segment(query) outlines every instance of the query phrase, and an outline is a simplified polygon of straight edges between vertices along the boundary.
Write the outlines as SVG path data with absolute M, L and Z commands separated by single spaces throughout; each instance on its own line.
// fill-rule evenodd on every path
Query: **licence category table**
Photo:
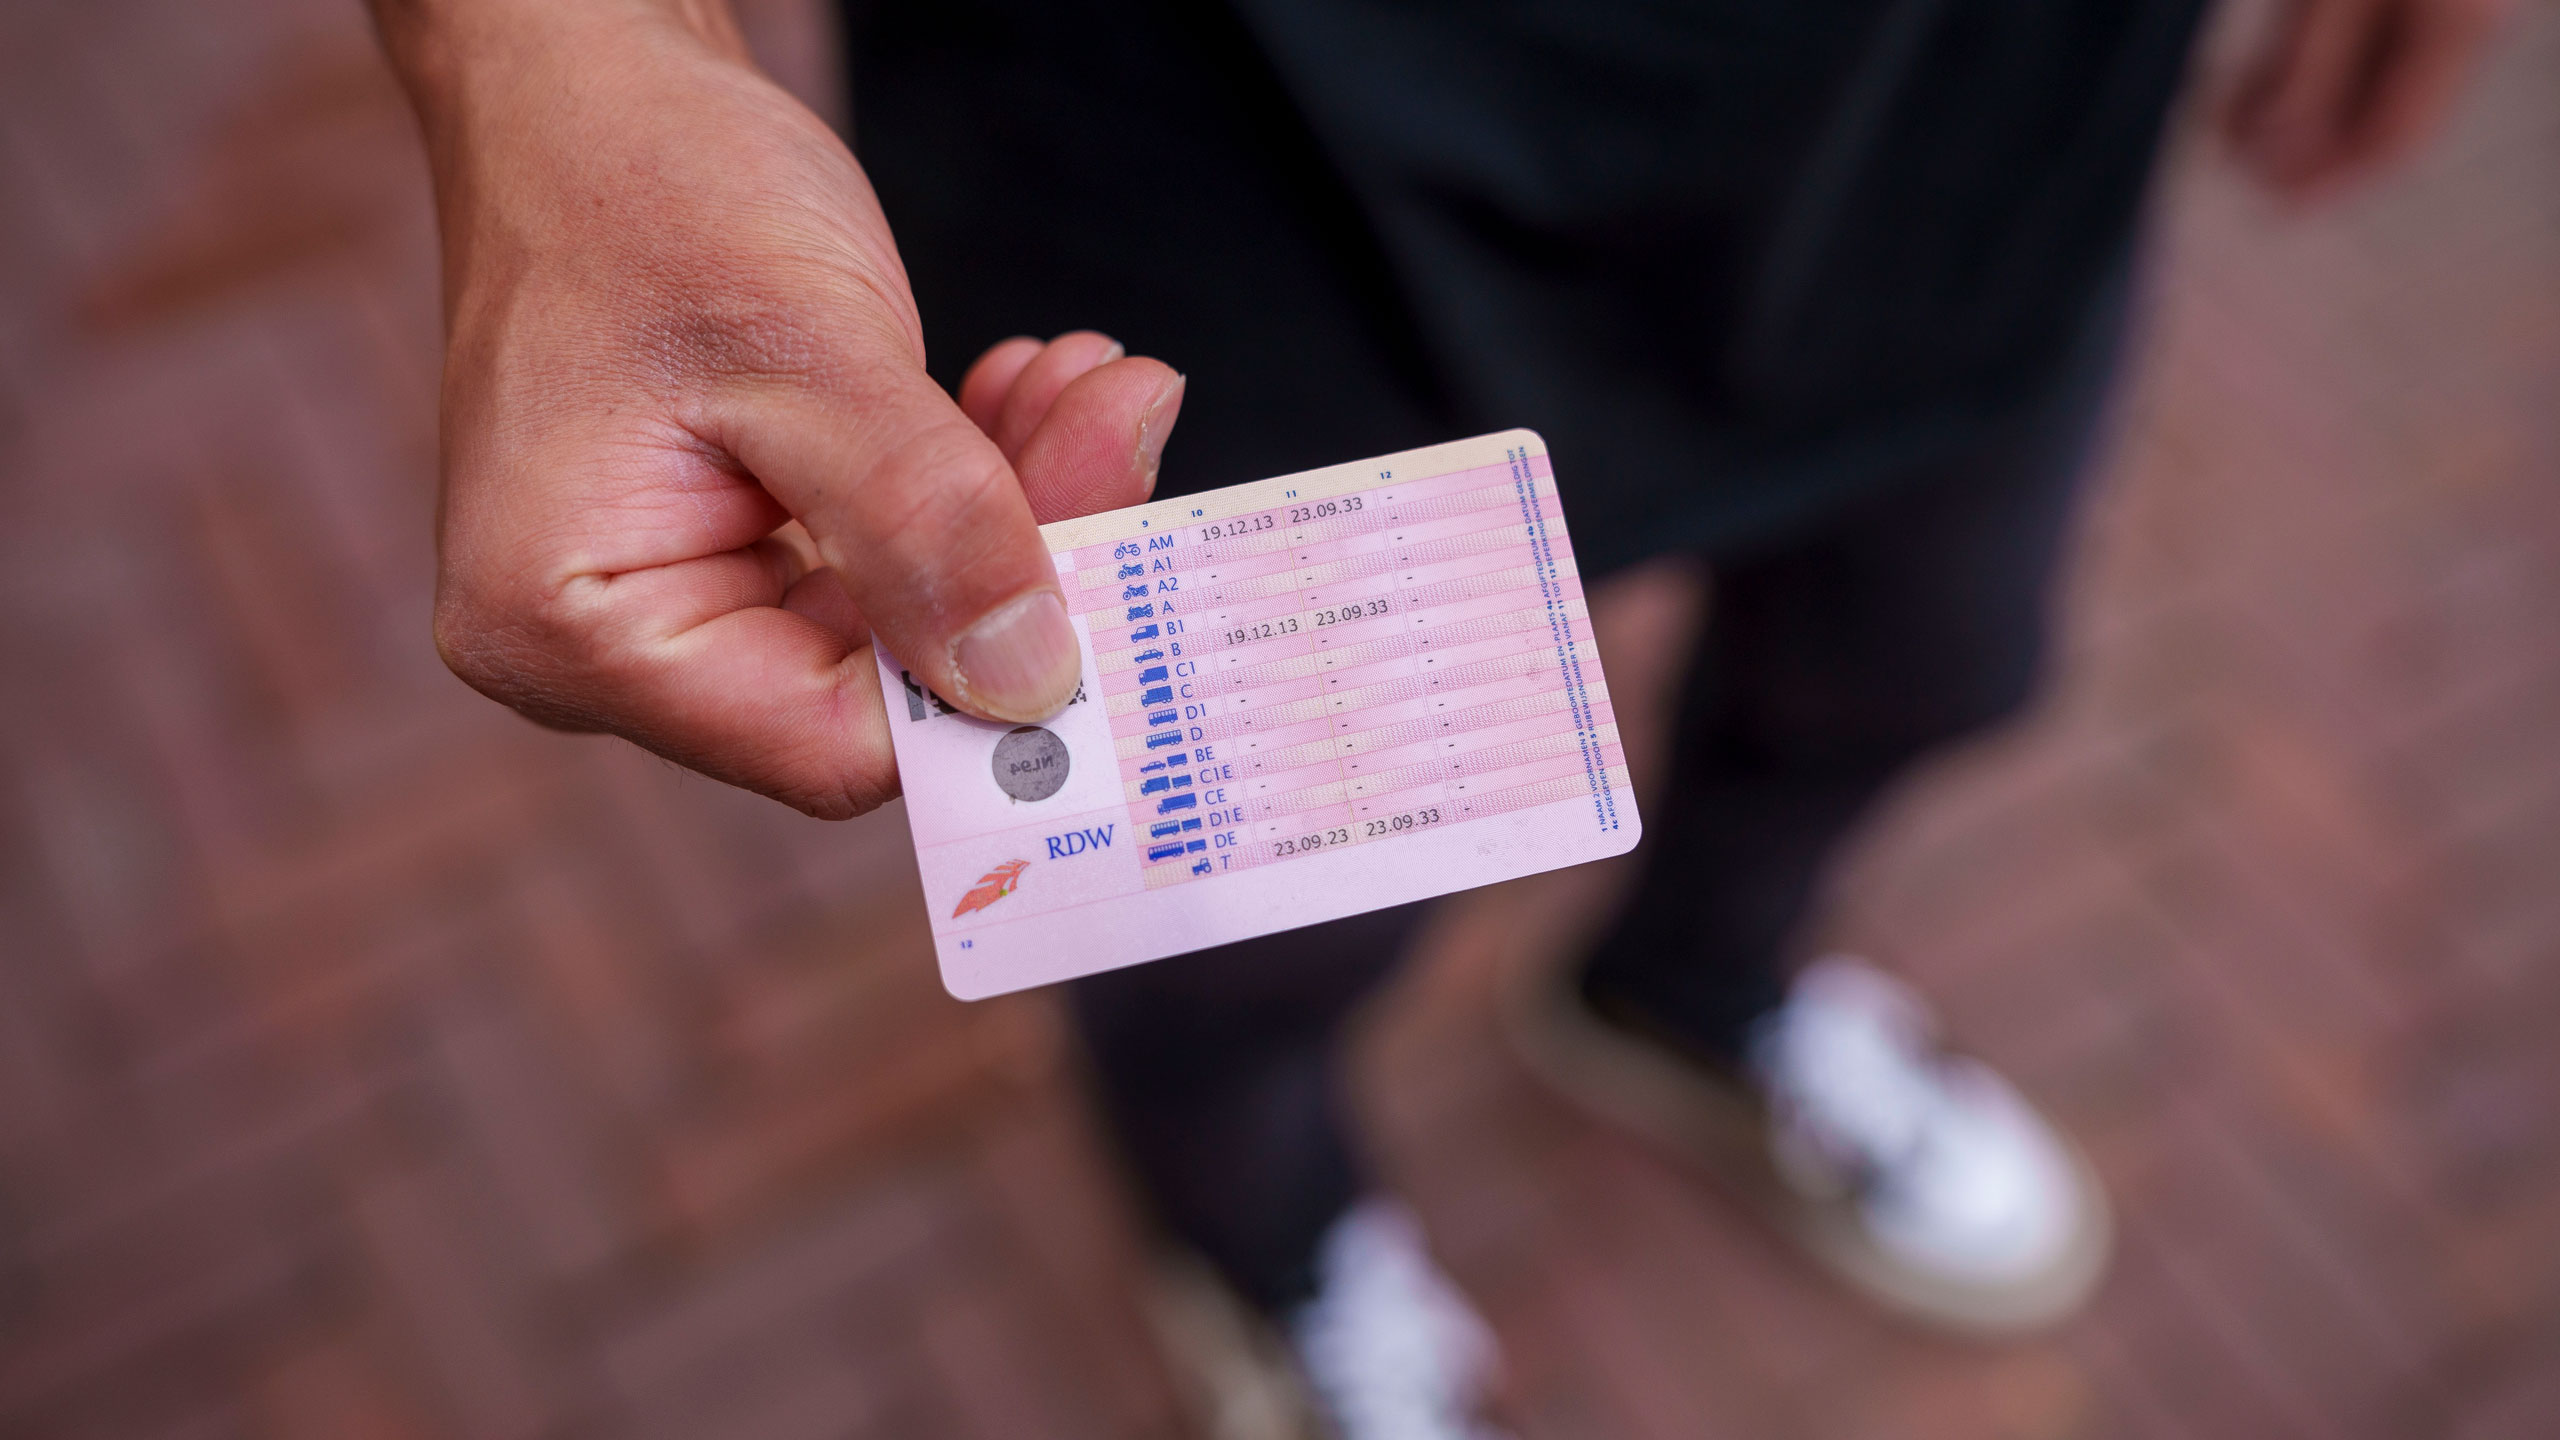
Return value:
M 1088 628 L 1133 835 L 1143 837 L 1146 886 L 1178 885 L 1577 797 L 1588 800 L 1596 824 L 1610 829 L 1627 783 L 1614 713 L 1598 676 L 1587 607 L 1556 506 L 1553 474 L 1543 451 L 1442 474 L 1400 475 L 1384 467 L 1363 488 L 1276 492 L 1268 506 L 1235 515 L 1207 507 L 1059 555 L 1070 606 Z

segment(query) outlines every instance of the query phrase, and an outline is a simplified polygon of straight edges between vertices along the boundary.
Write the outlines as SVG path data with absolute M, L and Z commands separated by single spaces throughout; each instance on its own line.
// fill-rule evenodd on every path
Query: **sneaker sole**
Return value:
M 2058 1138 L 2071 1169 L 2081 1217 L 2070 1242 L 2049 1265 L 1999 1285 L 1968 1285 L 1910 1266 L 1871 1241 L 1851 1200 L 1811 1201 L 1789 1187 L 1768 1157 L 1762 1108 L 1745 1090 L 1701 1076 L 1695 1066 L 1607 1027 L 1567 993 L 1566 971 L 1517 956 L 1506 959 L 1498 985 L 1499 1024 L 1513 1052 L 1540 1081 L 1589 1113 L 1708 1178 L 1790 1240 L 1828 1273 L 1893 1313 L 1941 1331 L 1982 1339 L 2010 1338 L 2051 1326 L 2085 1306 L 2103 1277 L 2113 1240 L 2113 1216 L 2097 1174 L 2079 1147 L 2038 1109 L 2037 1116 Z

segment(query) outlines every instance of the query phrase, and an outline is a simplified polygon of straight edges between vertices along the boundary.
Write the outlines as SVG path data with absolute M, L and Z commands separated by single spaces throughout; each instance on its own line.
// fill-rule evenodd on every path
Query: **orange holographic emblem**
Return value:
M 971 912 L 987 908 L 1016 890 L 1019 878 L 1030 862 L 1018 859 L 1005 862 L 983 875 L 975 887 L 966 893 L 952 913 L 954 919 Z

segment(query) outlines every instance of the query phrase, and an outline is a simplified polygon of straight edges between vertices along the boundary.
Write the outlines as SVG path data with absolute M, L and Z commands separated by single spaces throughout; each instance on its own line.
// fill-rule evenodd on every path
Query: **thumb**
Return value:
M 1055 569 L 1014 471 L 1000 451 L 927 376 L 906 344 L 891 340 L 871 355 L 744 382 L 718 400 L 717 441 L 802 523 L 881 643 L 920 680 L 961 709 L 994 720 L 1044 719 L 1073 697 L 1080 675 L 1078 648 Z

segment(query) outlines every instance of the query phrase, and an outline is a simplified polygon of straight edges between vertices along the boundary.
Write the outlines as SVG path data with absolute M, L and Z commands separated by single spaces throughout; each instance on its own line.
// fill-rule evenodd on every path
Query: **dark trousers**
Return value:
M 1753 1024 L 1783 999 L 1790 951 L 1827 858 L 1881 789 L 1918 757 L 2011 715 L 2029 698 L 2042 652 L 2048 587 L 2114 354 L 2119 305 L 2108 303 L 2045 411 L 1998 443 L 1943 461 L 1790 542 L 1714 566 L 1711 615 L 1682 686 L 1667 783 L 1646 809 L 1640 879 L 1587 962 L 1584 987 L 1717 1060 L 1738 1059 Z M 1311 1293 L 1314 1245 L 1362 1186 L 1337 1064 L 1341 1021 L 1394 965 L 1422 907 L 1403 907 L 1077 981 L 1071 995 L 1113 1129 L 1167 1228 L 1202 1251 L 1254 1301 L 1278 1310 Z
M 897 232 L 938 375 L 950 381 L 1000 337 L 1093 325 L 1193 373 L 1165 495 L 1520 424 L 1554 445 L 1582 558 L 1760 537 L 1758 550 L 1713 554 L 1714 614 L 1688 670 L 1665 789 L 1649 807 L 1635 893 L 1590 957 L 1586 988 L 1727 1059 L 1783 992 L 1787 947 L 1829 853 L 1882 786 L 1921 753 L 2012 712 L 2031 687 L 2057 541 L 2112 348 L 2114 301 L 2064 364 L 2099 277 L 2126 245 L 2197 1 L 1870 0 L 1857 5 L 1534 5 L 1438 18 L 1430 7 L 1163 4 L 1160 0 L 971 0 L 971 4 L 848 7 L 857 147 Z M 1080 981 L 1071 991 L 1112 1125 L 1160 1218 L 1267 1306 L 1307 1294 L 1313 1241 L 1361 1185 L 1334 1073 L 1340 1022 L 1393 964 L 1414 917 L 1388 912 Z M 1344 84 L 1392 43 L 1421 46 L 1409 87 Z M 1962 432 L 1943 449 L 1897 464 L 1887 452 Z

